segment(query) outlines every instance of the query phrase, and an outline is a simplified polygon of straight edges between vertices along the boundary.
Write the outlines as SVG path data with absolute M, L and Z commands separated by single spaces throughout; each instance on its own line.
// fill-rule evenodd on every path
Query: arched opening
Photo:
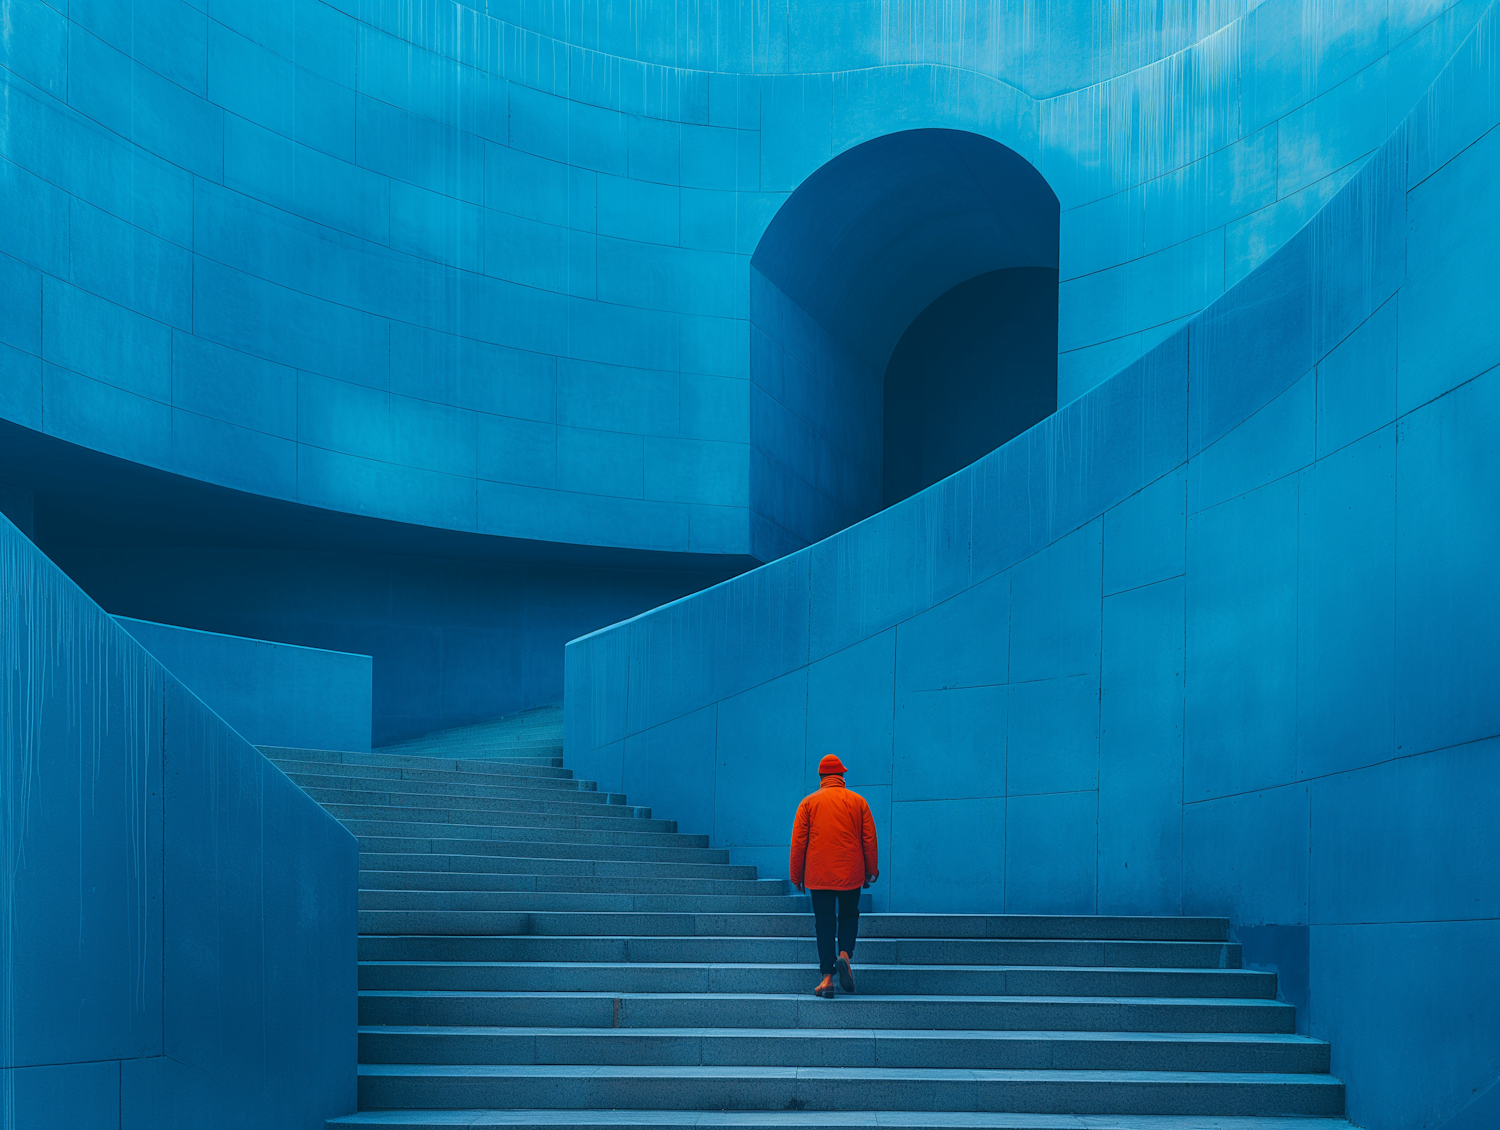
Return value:
M 1020 155 L 990 139 L 963 131 L 924 129 L 887 135 L 848 150 L 814 172 L 782 206 L 762 237 L 751 262 L 751 507 L 755 517 L 753 553 L 765 561 L 827 535 L 939 479 L 987 452 L 1055 409 L 1058 201 L 1038 171 Z

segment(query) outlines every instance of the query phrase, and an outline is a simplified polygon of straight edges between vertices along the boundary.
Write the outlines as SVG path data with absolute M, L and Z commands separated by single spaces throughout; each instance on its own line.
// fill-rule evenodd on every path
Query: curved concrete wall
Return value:
M 0 232 L 0 416 L 88 447 L 211 482 L 333 510 L 510 537 L 658 550 L 774 556 L 847 520 L 799 479 L 766 490 L 797 523 L 758 499 L 750 368 L 750 253 L 787 194 L 832 157 L 874 137 L 921 126 L 970 131 L 999 141 L 1037 167 L 1061 202 L 1060 398 L 1066 402 L 1159 340 L 1277 247 L 1386 137 L 1475 17 L 1476 0 L 1387 6 L 1280 0 L 1254 7 L 1203 3 L 1140 19 L 1103 2 L 1007 9 L 798 3 L 599 7 L 579 1 L 487 15 L 458 3 L 342 7 L 318 2 L 193 6 L 174 0 L 74 4 L 68 17 L 39 0 L 13 0 L 0 46 L 0 205 L 28 221 Z M 760 537 L 757 516 L 801 527 L 790 536 Z
M 875 811 L 884 862 L 875 905 L 899 911 L 1225 914 L 1235 923 L 1249 963 L 1272 966 L 1311 1034 L 1330 1040 L 1353 1122 L 1383 1129 L 1493 1121 L 1500 974 L 1485 957 L 1500 941 L 1500 833 L 1490 811 L 1500 783 L 1500 600 L 1491 578 L 1500 542 L 1500 320 L 1494 318 L 1500 215 L 1500 13 L 1492 6 L 1406 122 L 1284 247 L 1146 356 L 974 465 L 836 536 L 694 596 L 569 644 L 565 703 L 568 753 L 576 770 L 656 807 L 771 875 L 784 874 L 792 814 L 824 754 L 838 752 Z
M 296 643 L 310 648 L 357 649 L 373 656 L 372 683 L 329 713 L 373 707 L 368 736 L 377 746 L 562 700 L 564 644 L 577 635 L 701 589 L 724 578 L 722 573 L 569 568 L 560 566 L 441 560 L 389 553 L 321 552 L 281 549 L 186 548 L 179 546 L 48 546 L 58 564 L 97 601 L 121 615 L 153 619 L 214 632 Z

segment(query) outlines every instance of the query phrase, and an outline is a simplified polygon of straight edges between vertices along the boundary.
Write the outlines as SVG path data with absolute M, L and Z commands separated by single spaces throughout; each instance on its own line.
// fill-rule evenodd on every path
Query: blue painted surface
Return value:
M 358 751 L 370 750 L 372 657 L 189 629 L 117 616 L 116 621 L 158 661 L 243 738 L 257 746 Z
M 377 669 L 420 655 L 391 686 L 417 688 L 440 640 L 446 670 L 474 669 L 476 689 L 376 691 L 377 742 L 556 700 L 562 641 L 816 542 L 881 508 L 885 455 L 914 411 L 887 404 L 881 383 L 891 351 L 913 318 L 951 288 L 989 270 L 1058 270 L 1056 402 L 1065 404 L 1155 347 L 1285 242 L 1355 174 L 1431 82 L 1479 17 L 1481 0 L 1326 13 L 1312 0 L 1276 0 L 1249 10 L 1194 3 L 1176 14 L 1120 23 L 1096 0 L 1047 11 L 985 10 L 955 24 L 883 23 L 871 8 L 802 6 L 778 20 L 715 2 L 685 28 L 653 10 L 482 11 L 459 5 L 415 17 L 404 4 L 357 11 L 316 1 L 243 12 L 156 0 L 56 7 L 19 0 L 8 9 L 0 204 L 27 221 L 0 232 L 0 422 L 69 447 L 45 469 L 0 443 L 0 477 L 38 497 L 38 542 L 115 612 L 210 630 L 374 654 Z M 299 509 L 286 521 L 325 547 L 364 517 L 430 530 L 419 556 L 461 558 L 437 535 L 460 534 L 499 545 L 646 553 L 613 577 L 608 566 L 534 603 L 546 571 L 455 584 L 461 564 L 436 565 L 394 626 L 337 631 L 295 612 L 291 593 L 243 615 L 226 574 L 217 602 L 161 600 L 149 575 L 98 563 L 145 540 L 137 530 L 96 533 L 81 452 Z M 923 426 L 944 420 L 917 485 L 958 468 L 1008 431 L 974 423 L 1017 407 L 982 403 L 993 390 L 957 380 L 922 404 Z M 1362 346 L 1334 355 L 1308 315 L 1286 312 L 1283 348 L 1326 354 L 1327 444 L 1370 424 L 1336 374 L 1363 372 Z M 216 540 L 182 532 L 204 508 L 148 476 L 135 507 L 180 518 L 167 547 L 212 548 Z M 1433 309 L 1413 261 L 1413 290 L 1379 327 L 1407 352 Z M 1414 159 L 1429 174 L 1473 110 L 1454 101 Z M 1202 401 L 1212 439 L 1240 418 L 1230 385 Z M 494 645 L 450 646 L 473 603 L 505 605 L 478 618 Z M 1470 246 L 1435 246 L 1432 259 L 1484 278 Z M 164 552 L 153 565 L 188 590 L 208 582 Z M 1411 354 L 1399 399 L 1422 396 L 1422 354 Z M 343 619 L 378 625 L 388 614 L 375 595 Z M 1342 232 L 1322 252 L 1375 255 Z M 288 536 L 259 526 L 240 540 L 255 549 Z M 407 556 L 412 539 L 392 535 L 372 552 Z M 1223 347 L 1259 358 L 1228 326 Z
M 122 1127 L 317 1127 L 355 1105 L 356 842 L 88 598 L 7 521 L 0 518 L 0 633 L 11 674 L 0 687 L 0 770 L 3 774 L 3 959 L 6 990 L 1 1088 L 15 1126 Z
M 458 4 L 416 18 L 405 4 L 364 11 L 315 2 L 242 12 L 156 0 L 58 9 L 18 0 L 8 18 L 0 201 L 27 221 L 0 236 L 6 420 L 137 462 L 280 499 L 485 535 L 769 559 L 823 537 L 879 508 L 880 382 L 885 357 L 911 319 L 946 289 L 985 271 L 1028 264 L 1059 269 L 1058 394 L 1065 404 L 1150 349 L 1287 241 L 1364 164 L 1421 95 L 1480 14 L 1479 0 L 1325 12 L 1311 0 L 1187 8 L 1121 23 L 1097 0 L 1051 9 L 980 9 L 958 21 L 888 23 L 872 7 L 800 7 L 777 19 L 714 2 L 685 27 L 663 13 L 630 8 L 482 11 Z M 825 194 L 843 176 L 858 192 Z
M 973 277 L 943 295 L 913 320 L 896 345 L 884 374 L 883 450 L 883 501 L 888 506 L 972 463 L 1056 410 L 1056 277 L 1052 268 L 1012 268 Z
M 1259 55 L 1237 103 L 1253 123 L 1278 117 L 1279 191 L 1304 192 L 1374 150 L 1321 198 L 1304 226 L 1141 358 L 973 466 L 828 539 L 721 586 L 569 645 L 566 707 L 569 756 L 581 771 L 645 731 L 663 735 L 655 756 L 714 765 L 721 779 L 756 787 L 676 812 L 746 860 L 767 861 L 790 834 L 787 805 L 826 748 L 840 752 L 854 787 L 890 788 L 890 821 L 881 827 L 890 909 L 1228 914 L 1251 962 L 1277 969 L 1311 1036 L 1330 1040 L 1355 1123 L 1390 1128 L 1481 1119 L 1500 1058 L 1491 964 L 1479 957 L 1500 923 L 1500 848 L 1484 806 L 1495 770 L 1497 597 L 1491 579 L 1500 509 L 1500 342 L 1494 332 L 1495 280 L 1478 266 L 1500 256 L 1498 11 L 1489 9 L 1406 120 L 1357 121 L 1375 59 L 1402 21 L 1335 43 L 1304 24 L 1296 49 Z M 1284 36 L 1298 6 L 1269 3 L 1246 18 L 1246 43 Z M 1065 186 L 1060 349 L 1073 332 Z M 725 736 L 725 715 L 754 701 L 753 742 Z M 1134 300 L 1146 304 L 1182 296 L 1161 277 Z M 677 723 L 718 714 L 717 739 Z M 1307 73 L 1305 60 L 1324 48 L 1328 72 Z M 1392 970 L 1423 970 L 1398 988 Z
M 373 657 L 372 739 L 377 745 L 560 701 L 565 641 L 719 581 L 745 568 L 749 559 L 645 553 L 498 539 L 353 516 L 338 517 L 298 504 L 279 502 L 144 468 L 0 422 L 0 473 L 30 484 L 0 495 L 12 514 L 35 518 L 30 531 L 36 543 L 99 603 L 118 615 L 213 632 Z
M 379 745 L 558 701 L 562 698 L 563 649 L 567 639 L 701 588 L 723 575 L 699 571 L 577 568 L 465 560 L 445 561 L 383 553 L 338 553 L 295 549 L 128 547 L 63 547 L 53 550 L 57 560 L 98 602 L 118 613 L 230 635 L 284 641 L 308 648 L 359 652 L 374 658 L 367 688 L 369 740 Z M 342 706 L 328 714 L 308 713 L 305 725 L 311 729 L 332 728 Z M 270 703 L 256 709 L 279 712 Z
M 800 4 L 776 12 L 711 0 L 685 22 L 672 6 L 211 5 L 11 2 L 0 42 L 0 207 L 0 304 L 0 507 L 110 611 L 197 628 L 373 655 L 376 742 L 556 700 L 567 670 L 570 756 L 767 869 L 782 865 L 785 802 L 807 788 L 816 753 L 838 750 L 888 831 L 880 907 L 1228 912 L 1243 927 L 1308 933 L 1309 1030 L 1333 1039 L 1355 1119 L 1377 1126 L 1431 1125 L 1480 1100 L 1498 1067 L 1488 966 L 1462 985 L 1449 974 L 1492 941 L 1495 872 L 1456 865 L 1494 852 L 1386 810 L 1403 796 L 1440 808 L 1462 774 L 1443 759 L 1495 736 L 1500 620 L 1491 591 L 1497 473 L 1495 15 L 1486 2 L 1183 4 L 1125 19 L 1106 2 L 968 8 L 894 22 L 884 5 Z M 891 417 L 881 383 L 891 351 L 918 314 L 957 284 L 994 270 L 1056 270 L 1056 414 L 956 475 L 881 512 Z M 119 1074 L 115 1092 L 151 1104 L 196 1086 L 166 1062 Z M 108 1097 L 106 1076 L 35 1069 L 29 1093 Z M 1404 855 L 1337 848 L 1366 811 L 1381 811 Z M 764 568 L 569 647 L 561 643 L 762 563 Z M 1383 994 L 1382 970 L 1418 963 L 1430 976 L 1409 995 Z M 919 485 L 979 454 L 949 434 Z M 935 878 L 923 870 L 935 850 L 965 864 Z M 1439 1023 L 1466 1051 L 1440 1060 Z

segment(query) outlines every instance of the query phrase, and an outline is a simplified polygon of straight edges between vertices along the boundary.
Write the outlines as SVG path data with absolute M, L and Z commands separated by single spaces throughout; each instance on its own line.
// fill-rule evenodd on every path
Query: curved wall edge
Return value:
M 82 6 L 71 20 L 39 0 L 16 0 L 16 34 L 0 50 L 4 91 L 0 202 L 36 222 L 0 233 L 0 417 L 106 453 L 269 497 L 486 536 L 765 559 L 858 514 L 776 469 L 753 440 L 749 255 L 786 195 L 825 163 L 864 141 L 922 126 L 972 131 L 1004 143 L 1039 168 L 1062 202 L 1059 389 L 1065 403 L 1167 336 L 1289 237 L 1373 152 L 1477 16 L 1479 0 L 1397 8 L 1385 18 L 1314 19 L 1310 0 L 1275 0 L 1253 7 L 1196 6 L 1163 22 L 1102 15 L 1096 4 L 1060 9 L 1016 40 L 1010 16 L 945 30 L 922 17 L 874 36 L 869 5 L 818 53 L 831 13 L 803 4 L 770 40 L 731 4 L 682 35 L 645 11 L 584 20 L 581 3 L 558 6 L 557 40 L 454 4 L 430 11 L 402 2 L 350 13 L 322 3 L 198 11 L 164 4 Z

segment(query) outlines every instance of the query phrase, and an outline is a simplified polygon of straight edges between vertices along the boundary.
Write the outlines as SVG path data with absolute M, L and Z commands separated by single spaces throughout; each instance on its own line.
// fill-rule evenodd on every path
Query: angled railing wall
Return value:
M 353 838 L 170 674 L 7 521 L 0 517 L 0 1126 L 65 1126 L 81 1130 L 220 1127 L 322 1129 L 325 1118 L 352 1111 L 355 1105 L 357 848 Z

